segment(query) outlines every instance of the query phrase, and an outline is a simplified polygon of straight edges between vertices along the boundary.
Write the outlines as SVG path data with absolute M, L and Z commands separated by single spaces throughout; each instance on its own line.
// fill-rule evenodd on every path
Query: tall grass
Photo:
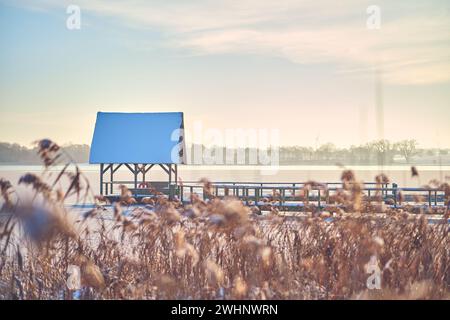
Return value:
M 101 204 L 102 198 L 94 196 L 81 171 L 57 145 L 50 141 L 38 141 L 39 153 L 46 168 L 41 176 L 26 174 L 18 181 L 33 190 L 33 196 L 24 198 L 16 193 L 11 183 L 0 179 L 2 214 L 0 222 L 0 299 L 179 299 L 449 299 L 450 274 L 448 269 L 450 254 L 448 211 L 444 213 L 442 223 L 429 224 L 425 215 L 412 215 L 400 210 L 389 210 L 383 218 L 373 213 L 378 209 L 365 203 L 353 173 L 346 170 L 341 177 L 345 185 L 334 201 L 345 205 L 333 211 L 311 214 L 305 219 L 281 216 L 274 213 L 262 216 L 254 214 L 252 210 L 233 198 L 220 199 L 214 198 L 206 202 L 194 195 L 189 206 L 158 195 L 148 198 L 142 206 L 130 206 L 130 194 L 123 187 L 121 201 L 115 204 L 113 212 L 108 212 Z M 374 257 L 381 272 L 381 289 L 368 290 L 367 279 L 371 274 L 366 267 Z M 69 265 L 79 266 L 81 271 L 81 288 L 75 292 L 67 286 Z M 96 208 L 72 213 L 64 203 L 71 196 L 75 196 L 80 203 L 91 202 L 96 203 Z M 49 168 L 62 162 L 67 164 L 56 177 L 49 174 Z M 70 186 L 64 190 L 60 188 L 60 179 L 68 179 Z

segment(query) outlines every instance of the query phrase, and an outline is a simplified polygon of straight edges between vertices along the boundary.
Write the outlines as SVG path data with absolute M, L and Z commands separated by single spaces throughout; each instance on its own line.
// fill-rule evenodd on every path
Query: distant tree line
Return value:
M 378 140 L 362 145 L 345 148 L 340 148 L 331 143 L 327 143 L 315 148 L 311 147 L 293 146 L 284 146 L 279 148 L 279 161 L 281 165 L 293 164 L 328 164 L 332 165 L 340 163 L 350 165 L 407 163 L 438 164 L 450 164 L 450 149 L 427 149 L 418 147 L 418 143 L 414 140 L 405 140 L 397 142 L 391 142 L 387 140 Z M 4 143 L 0 143 L 0 164 L 41 164 L 36 152 L 36 148 L 28 148 L 18 144 Z M 212 147 L 208 148 L 201 145 L 190 145 L 187 154 L 187 158 L 188 164 L 195 164 L 193 150 L 202 150 L 203 153 L 215 157 L 218 150 L 223 164 L 226 164 L 226 150 L 222 147 Z M 63 147 L 77 163 L 87 163 L 89 158 L 89 153 L 90 149 L 88 145 L 72 144 Z M 251 154 L 255 154 L 256 149 L 246 148 L 231 150 L 235 154 L 234 159 L 237 160 L 237 153 L 241 152 L 245 159 L 245 164 L 254 164 L 254 162 L 250 162 Z M 272 150 L 268 150 L 269 155 Z
M 331 143 L 327 143 L 315 148 L 311 147 L 293 146 L 283 146 L 279 148 L 279 160 L 280 164 L 328 164 L 332 165 L 340 163 L 349 165 L 382 164 L 406 163 L 407 164 L 419 163 L 426 164 L 439 164 L 440 158 L 443 164 L 450 164 L 450 149 L 441 149 L 419 148 L 416 140 L 404 140 L 396 142 L 391 142 L 387 140 L 377 140 L 362 145 L 354 146 L 347 148 L 340 148 Z M 204 146 L 200 146 L 205 153 L 214 157 L 216 153 L 220 148 L 214 146 L 208 148 Z M 248 161 L 250 154 L 254 154 L 256 149 L 247 148 L 243 149 L 236 149 L 234 152 L 242 151 Z M 189 154 L 188 163 L 194 163 L 193 150 L 200 147 L 193 145 Z M 224 149 L 218 153 L 223 157 L 223 163 L 226 163 L 226 153 Z
M 5 164 L 42 164 L 37 154 L 37 148 L 29 148 L 22 146 L 18 144 L 4 143 L 0 142 L 0 163 Z M 78 163 L 87 163 L 89 158 L 89 153 L 90 149 L 88 145 L 73 144 L 61 147 Z
M 333 163 L 354 164 L 385 164 L 404 163 L 411 164 L 417 162 L 426 162 L 429 164 L 437 164 L 440 158 L 449 159 L 446 156 L 450 155 L 450 149 L 431 149 L 419 148 L 416 140 L 405 140 L 397 142 L 391 142 L 387 140 L 376 140 L 363 145 L 351 146 L 348 148 L 339 148 L 331 143 L 324 144 L 317 148 L 291 146 L 293 147 L 284 147 L 280 148 L 280 162 L 285 163 L 298 162 L 309 163 L 322 163 L 329 164 Z

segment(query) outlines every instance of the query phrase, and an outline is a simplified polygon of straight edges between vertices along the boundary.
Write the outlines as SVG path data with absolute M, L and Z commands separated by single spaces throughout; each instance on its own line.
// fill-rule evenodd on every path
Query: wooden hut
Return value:
M 170 196 L 176 188 L 178 179 L 178 165 L 186 163 L 185 158 L 184 123 L 182 112 L 159 113 L 128 113 L 98 112 L 91 147 L 89 164 L 100 164 L 100 194 L 113 197 L 118 185 L 126 185 L 135 196 L 150 194 L 150 186 Z M 161 167 L 167 174 L 167 181 L 152 181 L 147 179 L 150 170 L 155 167 Z M 115 180 L 115 174 L 120 167 L 126 167 L 132 175 L 133 180 L 119 181 Z

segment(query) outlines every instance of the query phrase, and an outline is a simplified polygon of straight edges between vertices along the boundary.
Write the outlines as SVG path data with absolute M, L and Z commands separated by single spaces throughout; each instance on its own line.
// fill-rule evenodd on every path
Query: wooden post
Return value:
M 178 168 L 177 164 L 175 164 L 175 184 L 178 185 L 178 171 L 177 167 Z
M 394 183 L 391 185 L 393 186 L 393 190 L 394 204 L 394 208 L 397 208 L 397 185 L 398 184 Z
M 100 164 L 100 195 L 103 195 L 103 174 L 104 164 L 102 164 L 104 163 Z
M 141 168 L 142 176 L 142 181 L 145 185 L 146 181 L 146 165 L 144 164 L 143 163 Z
M 137 189 L 137 184 L 138 186 L 137 182 L 138 176 L 138 168 L 137 164 L 134 164 L 134 188 Z
M 169 176 L 169 185 L 171 184 L 172 180 L 172 165 L 170 164 L 168 164 Z
M 318 207 L 320 211 L 321 205 L 321 191 L 319 187 L 318 192 Z
M 428 199 L 429 207 L 433 206 L 432 205 L 431 192 L 431 191 L 430 189 L 428 192 Z
M 179 197 L 180 195 L 179 193 L 180 189 L 178 185 L 178 168 L 177 164 L 173 165 L 175 166 L 175 191 L 177 196 Z
M 113 175 L 114 171 L 113 170 L 113 164 L 111 164 L 110 171 L 110 188 L 109 193 L 112 194 L 113 192 Z M 106 193 L 108 194 L 108 189 Z
M 170 164 L 168 164 L 169 174 L 169 185 L 168 183 L 169 189 L 169 200 L 172 200 L 173 199 L 173 195 L 172 180 L 172 165 Z

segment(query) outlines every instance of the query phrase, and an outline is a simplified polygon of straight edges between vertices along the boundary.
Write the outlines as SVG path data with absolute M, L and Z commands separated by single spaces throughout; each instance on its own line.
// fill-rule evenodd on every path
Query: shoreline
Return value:
M 219 169 L 237 169 L 248 170 L 253 168 L 260 169 L 283 168 L 313 168 L 326 169 L 331 168 L 334 170 L 351 169 L 358 170 L 359 168 L 364 169 L 369 169 L 373 168 L 378 170 L 384 168 L 390 169 L 399 168 L 409 170 L 413 167 L 422 168 L 441 168 L 446 170 L 450 170 L 450 163 L 446 164 L 388 164 L 384 165 L 374 164 L 281 164 L 277 165 L 239 164 L 214 164 L 210 165 L 206 164 L 186 164 L 180 165 L 180 169 L 186 168 L 193 169 L 206 169 L 210 168 Z M 40 168 L 44 168 L 43 164 L 32 164 L 10 163 L 0 163 L 0 172 L 2 167 L 8 168 L 15 167 L 21 168 L 25 167 Z M 90 167 L 99 167 L 99 164 L 79 163 L 73 163 L 83 168 Z M 53 169 L 61 168 L 65 165 L 58 165 L 56 166 L 52 166 Z

